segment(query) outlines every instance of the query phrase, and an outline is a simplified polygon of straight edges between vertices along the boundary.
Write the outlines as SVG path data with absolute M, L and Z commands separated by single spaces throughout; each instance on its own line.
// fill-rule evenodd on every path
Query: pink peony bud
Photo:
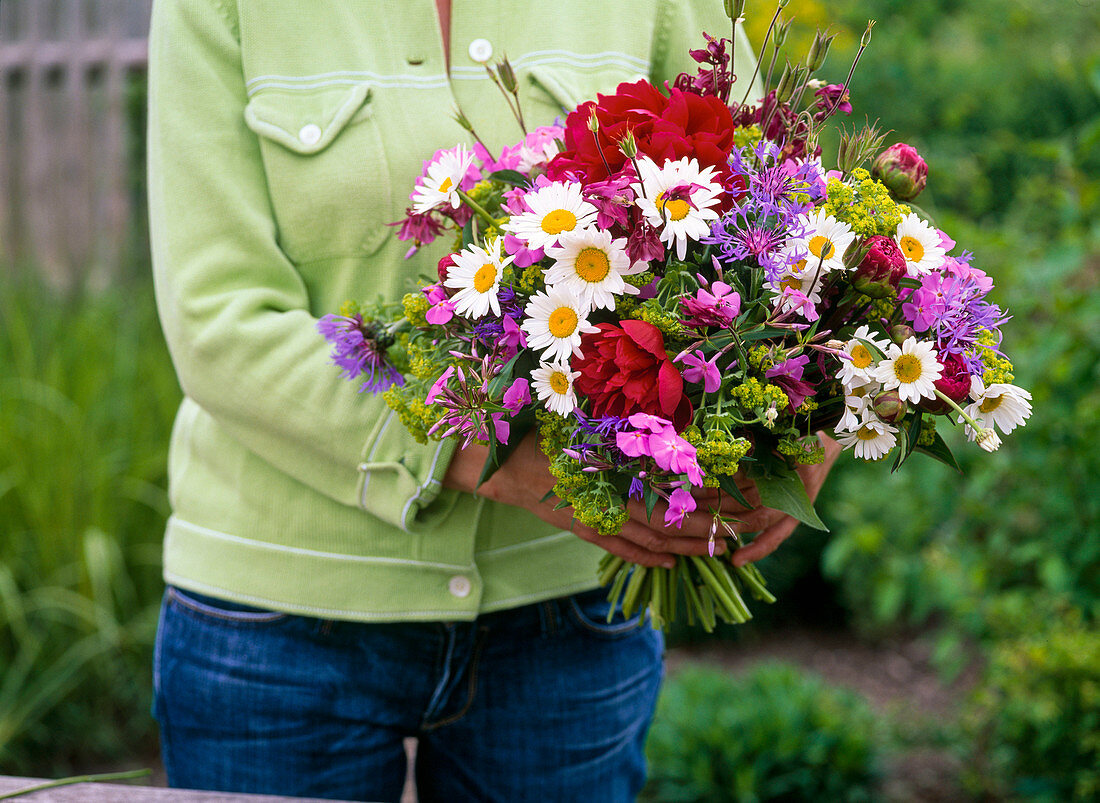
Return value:
M 941 352 L 937 358 L 943 369 L 940 378 L 935 381 L 935 388 L 958 404 L 962 404 L 968 397 L 971 387 L 971 375 L 961 355 L 955 354 L 945 354 Z M 948 412 L 949 406 L 939 398 L 930 399 L 923 399 L 921 405 L 925 409 L 933 413 L 940 414 Z
M 444 282 L 447 278 L 447 272 L 449 267 L 455 264 L 454 254 L 447 254 L 440 259 L 437 264 L 437 273 L 441 282 Z
M 875 282 L 888 282 L 892 288 L 897 288 L 899 280 L 906 276 L 907 268 L 905 256 L 893 238 L 881 235 L 873 235 L 866 242 L 866 253 L 856 270 L 857 281 L 860 277 Z
M 878 393 L 873 400 L 873 409 L 876 415 L 883 421 L 890 424 L 896 423 L 907 413 L 907 405 L 895 389 Z
M 872 168 L 872 175 L 886 186 L 897 199 L 907 201 L 916 198 L 926 186 L 927 164 L 912 146 L 902 143 L 896 143 L 885 150 L 876 159 Z

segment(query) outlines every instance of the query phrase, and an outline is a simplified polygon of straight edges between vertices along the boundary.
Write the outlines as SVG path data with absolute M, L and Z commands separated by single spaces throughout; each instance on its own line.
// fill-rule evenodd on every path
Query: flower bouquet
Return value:
M 1029 393 L 1011 384 L 1011 366 L 999 349 L 1005 314 L 987 299 L 993 281 L 911 202 L 925 185 L 927 166 L 912 148 L 899 143 L 864 168 L 885 138 L 871 126 L 841 135 L 837 164 L 826 171 L 817 142 L 821 126 L 839 112 L 851 112 L 847 87 L 870 33 L 870 25 L 844 85 L 815 80 L 832 38 L 819 32 L 804 63 L 787 67 L 759 102 L 735 99 L 729 39 L 705 36 L 705 47 L 690 54 L 701 67 L 661 90 L 643 79 L 581 104 L 559 125 L 537 128 L 497 155 L 490 152 L 460 113 L 476 144 L 438 152 L 426 161 L 398 235 L 418 247 L 449 231 L 455 243 L 433 277 L 396 304 L 348 305 L 319 324 L 334 346 L 334 361 L 366 391 L 381 392 L 417 440 L 452 438 L 489 445 L 484 481 L 527 431 L 535 427 L 556 483 L 553 493 L 579 522 L 605 535 L 616 534 L 628 518 L 627 500 L 641 500 L 650 516 L 661 501 L 665 525 L 679 525 L 688 514 L 712 517 L 711 540 L 736 548 L 746 536 L 721 509 L 723 495 L 751 508 L 736 478 L 752 478 L 761 503 L 824 530 L 794 468 L 824 459 L 817 431 L 830 431 L 860 459 L 901 464 L 916 450 L 958 467 L 935 427 L 943 419 L 961 424 L 969 438 L 988 452 L 1030 415 Z M 750 616 L 744 595 L 773 601 L 755 565 L 737 566 L 712 551 L 709 556 L 680 556 L 674 569 L 638 567 L 608 553 L 599 577 L 627 613 L 647 604 L 657 625 L 673 621 L 682 610 L 690 623 L 745 622 Z M 521 120 L 513 72 L 506 61 L 490 72 Z M 717 489 L 719 505 L 698 511 L 702 488 Z M 767 38 L 775 44 L 784 31 L 777 11 Z

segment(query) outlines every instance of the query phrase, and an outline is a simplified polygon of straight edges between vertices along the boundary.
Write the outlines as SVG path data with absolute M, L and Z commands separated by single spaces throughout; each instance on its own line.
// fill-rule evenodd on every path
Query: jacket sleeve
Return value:
M 680 72 L 694 73 L 699 67 L 689 56 L 689 50 L 702 48 L 705 43 L 703 32 L 717 38 L 731 38 L 731 20 L 724 14 L 723 3 L 718 0 L 658 0 L 658 10 L 652 47 L 651 80 L 660 88 L 666 80 L 671 84 Z M 756 58 L 742 25 L 738 25 L 735 43 L 734 67 L 737 78 L 732 93 L 738 101 L 745 92 L 745 83 L 753 74 Z M 748 102 L 754 102 L 762 96 L 761 81 L 757 75 Z
M 234 10 L 218 0 L 162 0 L 155 5 L 150 36 L 148 146 L 149 203 L 155 289 L 163 328 L 183 392 L 246 448 L 299 482 L 348 506 L 359 506 L 385 521 L 407 530 L 436 498 L 454 447 L 452 443 L 416 445 L 380 397 L 357 393 L 355 385 L 340 378 L 329 357 L 329 346 L 317 331 L 304 281 L 279 246 L 257 139 L 243 121 L 246 96 Z

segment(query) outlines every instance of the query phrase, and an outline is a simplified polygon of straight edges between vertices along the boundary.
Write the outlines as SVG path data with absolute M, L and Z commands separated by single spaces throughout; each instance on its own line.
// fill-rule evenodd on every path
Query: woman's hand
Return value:
M 695 492 L 700 507 L 685 518 L 680 528 L 663 524 L 667 504 L 662 501 L 655 506 L 651 520 L 647 518 L 644 504 L 631 499 L 626 506 L 630 517 L 617 536 L 603 536 L 574 520 L 571 507 L 556 509 L 557 499 L 543 500 L 552 489 L 555 481 L 548 468 L 549 462 L 538 446 L 537 435 L 532 431 L 523 440 L 500 469 L 478 488 L 476 484 L 488 453 L 487 447 L 475 445 L 457 452 L 444 479 L 444 486 L 481 495 L 491 500 L 527 509 L 543 520 L 564 530 L 572 530 L 580 537 L 628 561 L 642 565 L 674 567 L 676 555 L 704 555 L 710 553 L 711 511 L 718 500 L 717 490 L 702 489 Z M 770 553 L 793 532 L 798 523 L 794 518 L 775 510 L 758 507 L 748 510 L 737 504 L 727 495 L 722 495 L 722 515 L 738 519 L 738 532 L 760 532 L 753 543 L 736 551 L 733 558 L 738 565 L 758 559 Z M 840 449 L 834 440 L 822 435 L 826 450 L 825 463 L 798 468 L 811 499 L 815 497 Z M 759 506 L 759 496 L 751 480 L 739 476 L 738 485 L 748 502 Z M 725 551 L 724 541 L 720 536 L 714 545 L 716 554 Z

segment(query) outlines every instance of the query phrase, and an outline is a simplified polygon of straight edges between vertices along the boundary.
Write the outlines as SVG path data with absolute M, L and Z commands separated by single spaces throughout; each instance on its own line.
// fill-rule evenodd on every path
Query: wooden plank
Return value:
M 66 222 L 62 228 L 66 249 L 66 258 L 71 285 L 92 257 L 91 244 L 95 235 L 92 209 L 94 165 L 89 141 L 91 116 L 89 107 L 87 66 L 79 56 L 75 47 L 71 48 L 71 54 L 63 75 L 66 112 L 63 134 L 64 145 L 58 161 L 64 166 L 60 177 L 61 191 L 56 201 Z M 66 41 L 74 47 L 87 36 L 83 0 L 71 0 L 64 9 L 63 25 Z
M 141 786 L 132 784 L 82 783 L 39 791 L 18 800 L 28 803 L 117 803 L 122 800 L 128 803 L 281 803 L 321 803 L 319 799 L 202 791 Z M 0 776 L 0 793 L 8 793 L 46 782 L 41 779 Z

